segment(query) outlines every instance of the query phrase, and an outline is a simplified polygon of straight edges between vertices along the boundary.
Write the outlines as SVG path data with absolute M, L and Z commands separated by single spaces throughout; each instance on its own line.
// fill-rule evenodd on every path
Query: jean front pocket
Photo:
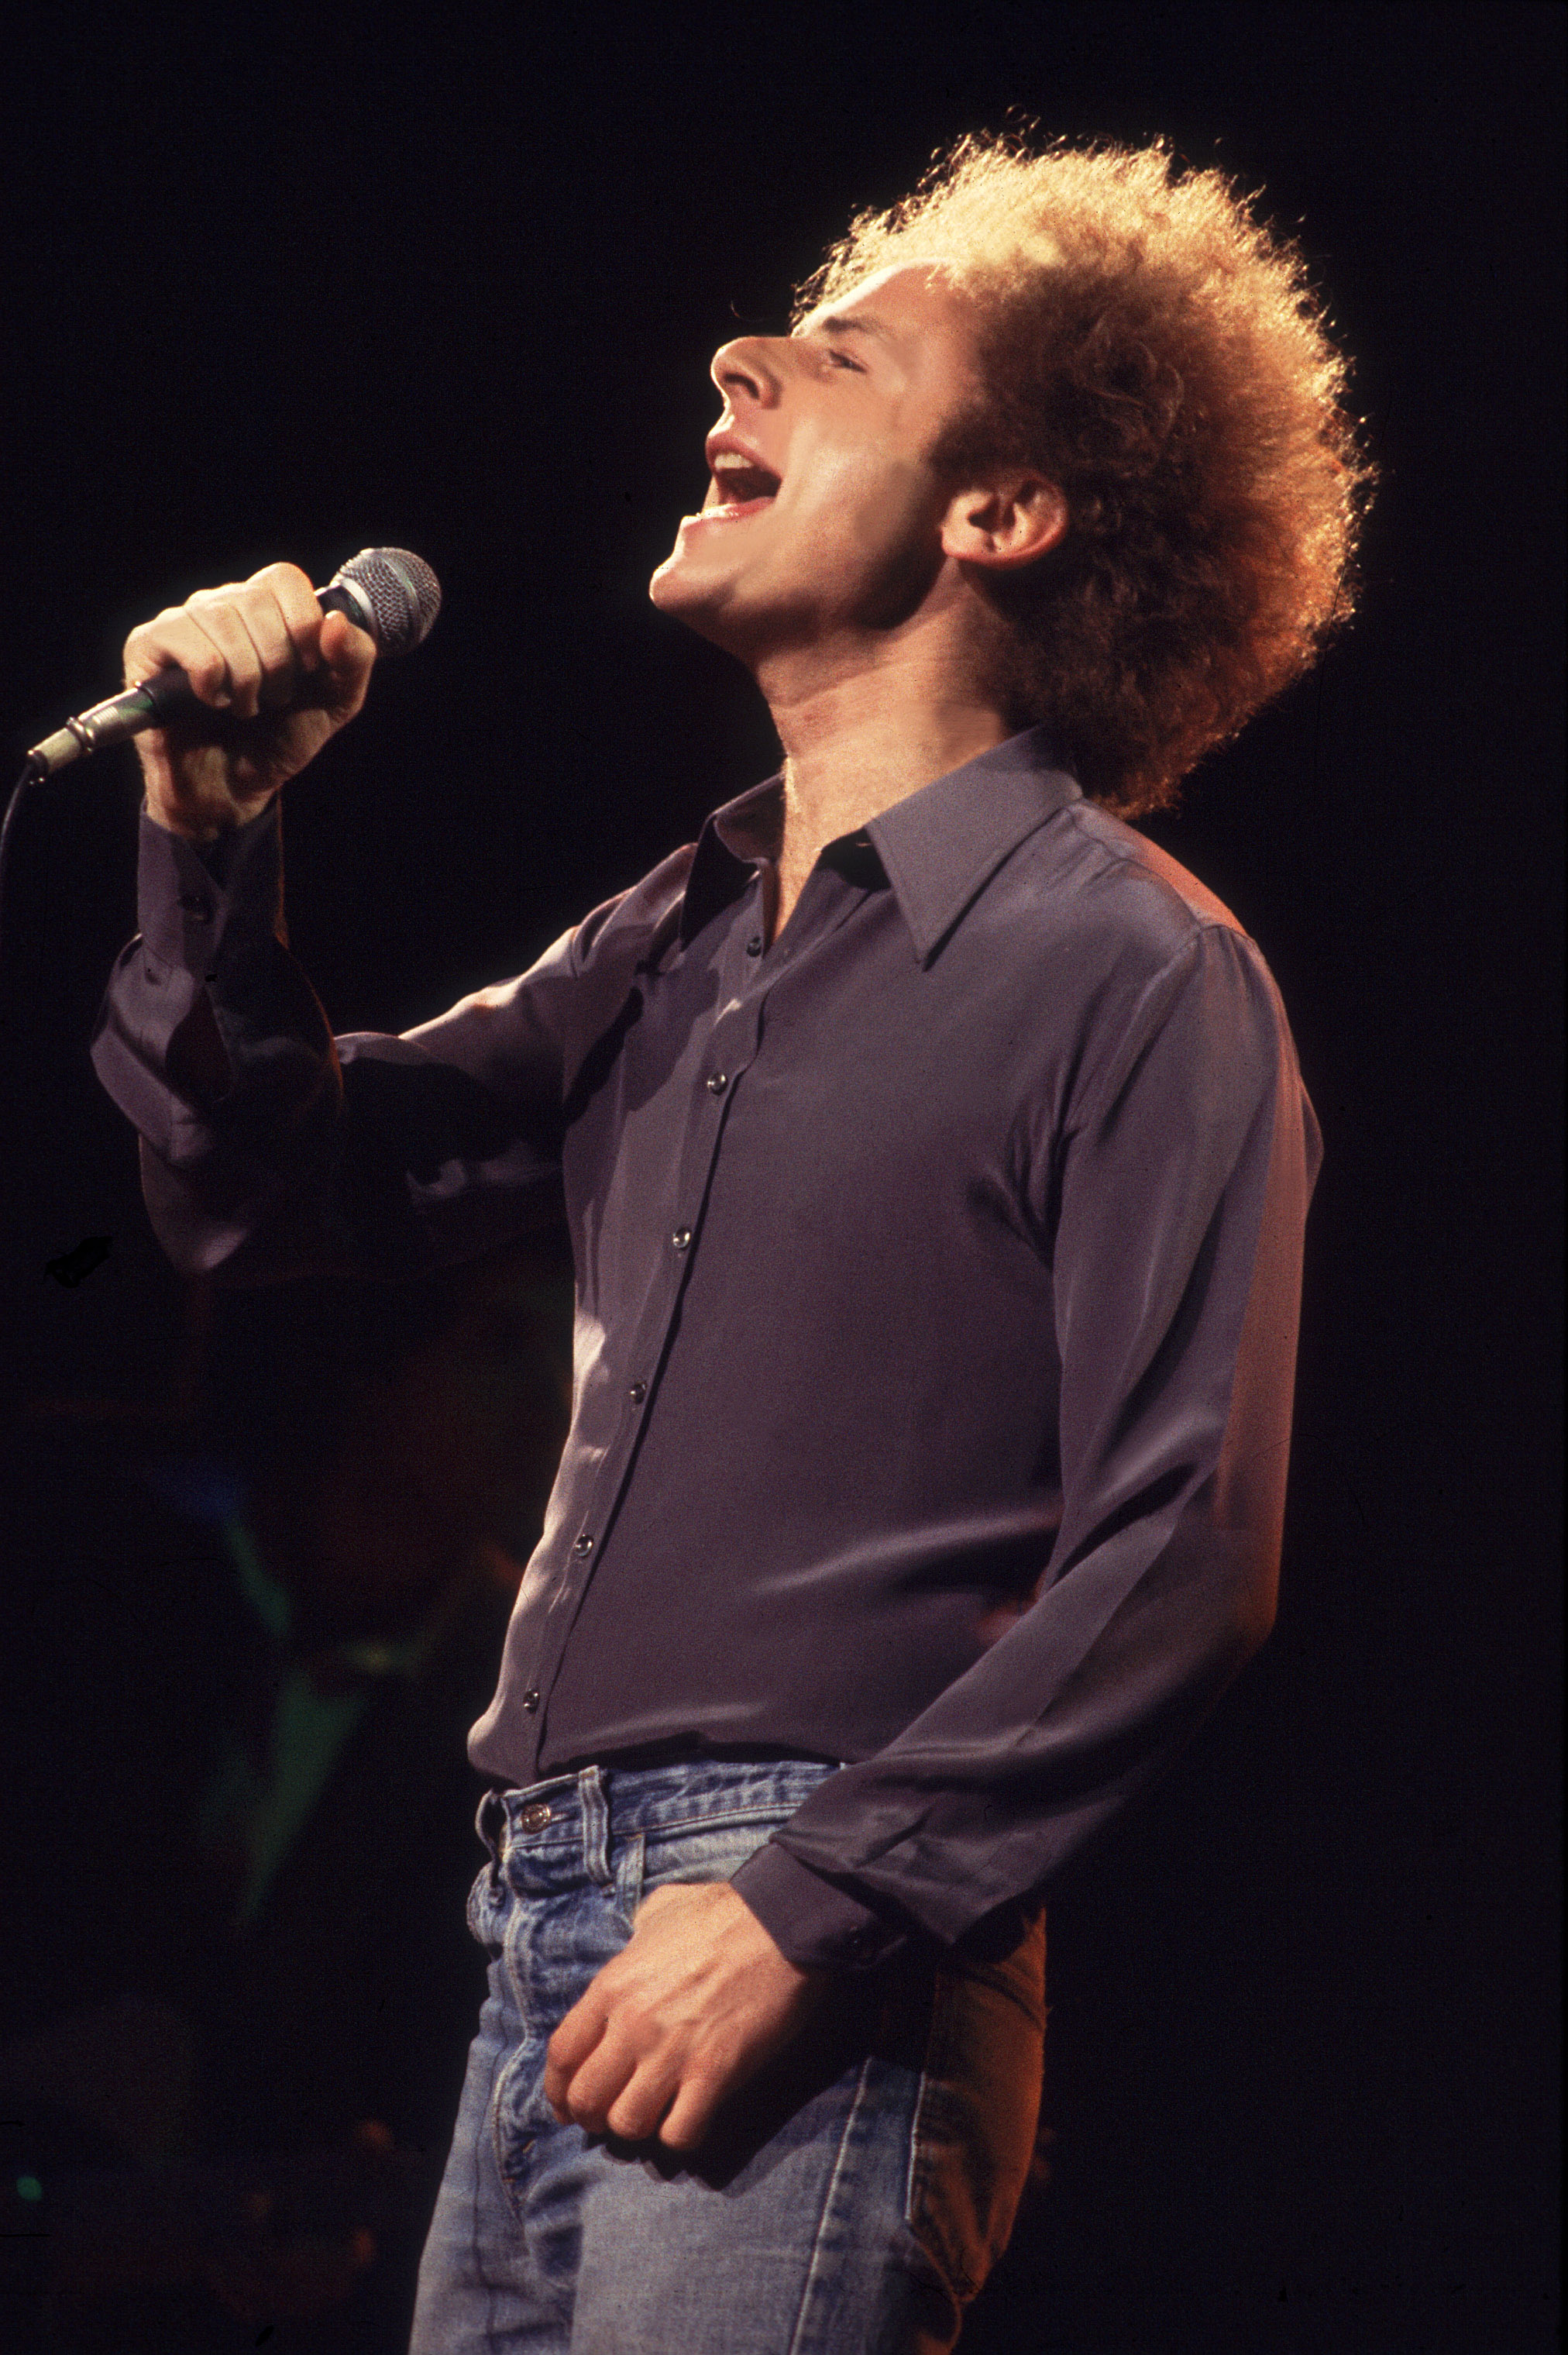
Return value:
M 789 1807 L 776 1807 L 650 1831 L 643 1837 L 640 1899 L 659 1886 L 673 1883 L 700 1883 L 728 1880 L 794 1811 Z

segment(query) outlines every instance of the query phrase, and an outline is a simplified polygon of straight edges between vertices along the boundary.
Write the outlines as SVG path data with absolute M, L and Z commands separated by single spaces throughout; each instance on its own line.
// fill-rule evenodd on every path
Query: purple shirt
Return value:
M 1285 1486 L 1304 1220 L 1319 1147 L 1280 1001 L 1258 950 L 1207 890 L 1134 830 L 1086 801 L 1033 729 L 912 795 L 823 852 L 778 942 L 763 950 L 762 868 L 779 846 L 779 781 L 736 799 L 634 889 L 595 911 L 525 973 L 404 1036 L 338 1039 L 282 943 L 276 815 L 198 851 L 143 820 L 140 934 L 117 964 L 93 1045 L 100 1077 L 142 1132 L 148 1207 L 175 1263 L 241 1281 L 318 1268 L 407 1271 L 482 1249 L 566 1202 L 578 1276 L 573 1419 L 542 1536 L 520 1586 L 494 1700 L 470 1738 L 478 1768 L 516 1785 L 582 1764 L 768 1753 L 842 1764 L 736 1877 L 736 1886 L 794 1961 L 863 1967 L 914 1933 L 950 1942 L 997 1906 L 1026 1898 L 1185 1738 L 1272 1623 Z

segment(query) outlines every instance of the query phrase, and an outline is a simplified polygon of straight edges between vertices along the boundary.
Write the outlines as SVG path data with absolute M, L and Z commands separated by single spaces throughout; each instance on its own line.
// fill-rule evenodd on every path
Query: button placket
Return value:
M 699 1206 L 705 1199 L 737 1081 L 756 1053 L 764 991 L 756 988 L 752 971 L 737 975 L 706 1042 L 704 1061 L 698 1066 L 675 1178 L 669 1199 L 673 1206 Z M 574 1611 L 560 1605 L 582 1594 L 623 1492 L 641 1422 L 640 1412 L 651 1396 L 651 1377 L 639 1377 L 626 1383 L 616 1433 L 608 1443 L 590 1491 L 575 1500 L 586 1520 L 570 1542 L 549 1614 L 553 1632 L 545 1634 L 522 1708 L 535 1716 L 542 1707 L 541 1688 L 552 1685 L 559 1670 Z M 669 1279 L 651 1286 L 645 1311 L 622 1360 L 657 1373 L 678 1305 L 696 1238 L 694 1221 L 676 1223 L 667 1230 Z M 702 1115 L 705 1100 L 711 1101 L 717 1116 L 710 1122 Z

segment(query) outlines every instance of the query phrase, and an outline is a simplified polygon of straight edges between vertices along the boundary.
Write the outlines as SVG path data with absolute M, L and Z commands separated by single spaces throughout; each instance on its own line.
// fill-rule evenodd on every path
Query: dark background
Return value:
M 707 356 L 744 326 L 781 325 L 790 290 L 857 207 L 902 194 L 938 145 L 1015 108 L 1053 133 L 1151 138 L 1266 189 L 1266 209 L 1298 230 L 1355 362 L 1383 481 L 1359 622 L 1316 675 L 1205 767 L 1151 831 L 1231 902 L 1278 975 L 1328 1143 L 1311 1232 L 1280 1620 L 1276 1634 L 1167 1785 L 1057 1893 L 1049 2102 L 1054 2178 L 966 2332 L 965 2350 L 1157 2355 L 1520 2350 L 1554 2344 L 1561 12 L 1557 7 L 41 11 L 11 32 L 4 112 L 6 532 L 0 554 L 7 758 L 113 685 L 129 625 L 198 587 L 286 554 L 323 578 L 366 544 L 424 553 L 446 591 L 430 645 L 379 679 L 365 717 L 290 796 L 291 938 L 337 1028 L 400 1028 L 515 969 L 775 763 L 770 728 L 749 681 L 656 613 L 645 581 L 704 485 Z M 324 1291 L 214 1303 L 164 1266 L 140 1209 L 132 1138 L 93 1082 L 85 1046 L 111 957 L 132 930 L 136 787 L 128 754 L 53 786 L 18 827 L 0 943 L 6 1520 L 6 1956 L 0 2024 L 1 2196 L 25 2173 L 46 2196 L 10 2201 L 0 2337 L 55 2347 L 387 2350 L 460 2074 L 478 1956 L 461 1932 L 472 1864 L 461 1732 L 488 1695 L 509 1560 L 524 1550 L 557 1435 L 560 1272 L 546 1252 L 397 1303 Z M 184 1895 L 192 1795 L 282 1672 L 237 1582 L 226 1479 L 241 1518 L 324 1642 L 333 1563 L 309 1560 L 313 1500 L 346 1497 L 362 1630 L 399 1622 L 387 1591 L 457 1612 L 446 1670 L 373 1705 L 246 1935 L 215 1943 Z M 249 2241 L 228 2210 L 140 2289 L 111 2265 L 93 2293 L 71 2202 L 130 2179 L 179 2203 L 178 2163 L 342 2150 L 375 2119 L 408 2176 L 315 2213 L 298 2187 Z M 196 2051 L 194 2109 L 177 2127 L 116 2128 L 109 2061 L 138 2004 Z M 358 2208 L 384 2195 L 376 2261 L 332 2275 Z M 429 1543 L 411 1569 L 385 1527 L 423 1515 Z M 90 1274 L 45 1271 L 88 1237 L 111 1239 Z

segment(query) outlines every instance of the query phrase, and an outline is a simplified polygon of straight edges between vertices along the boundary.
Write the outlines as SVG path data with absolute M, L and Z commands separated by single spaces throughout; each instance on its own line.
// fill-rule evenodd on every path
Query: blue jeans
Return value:
M 1044 2021 L 1044 1918 L 1036 1908 L 944 1955 L 911 1955 L 840 1985 L 812 2029 L 726 2105 L 700 2152 L 683 2157 L 557 2125 L 541 2093 L 551 2030 L 628 1938 L 637 1904 L 656 1885 L 726 1879 L 832 1768 L 790 1761 L 739 1764 L 703 1762 L 650 1770 L 588 1770 L 485 1798 L 478 1825 L 492 1858 L 470 1895 L 469 1925 L 490 1956 L 489 1987 L 421 2268 L 410 2355 L 533 2354 L 568 2355 L 932 2355 L 955 2344 L 963 2310 L 1005 2243 L 1032 2159 L 1041 2081 Z

